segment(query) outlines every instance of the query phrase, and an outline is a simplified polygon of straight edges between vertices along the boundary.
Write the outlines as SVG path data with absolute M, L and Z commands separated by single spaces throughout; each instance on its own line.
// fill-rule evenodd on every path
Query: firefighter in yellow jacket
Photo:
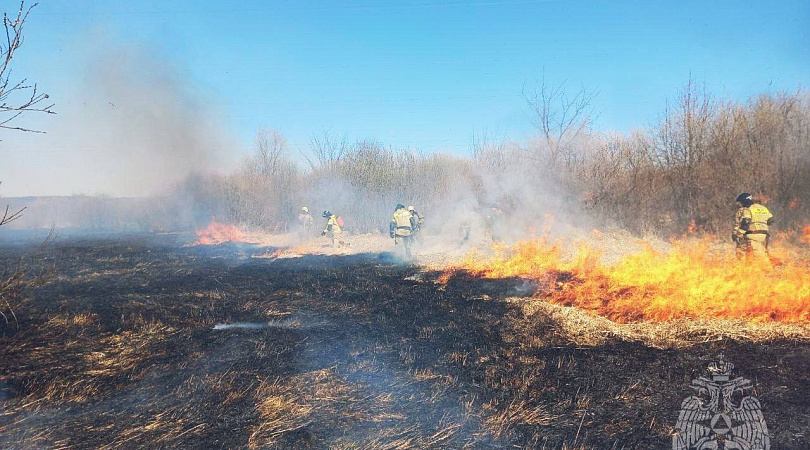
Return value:
M 405 253 L 408 258 L 412 257 L 411 249 L 413 242 L 413 231 L 416 225 L 412 214 L 401 204 L 397 204 L 391 221 L 389 227 L 390 237 L 395 239 L 395 245 L 401 240 L 405 249 Z
M 753 201 L 751 194 L 747 193 L 743 193 L 736 197 L 738 208 L 735 217 L 735 224 L 732 239 L 736 242 L 737 254 L 738 257 L 749 255 L 767 258 L 768 254 L 768 245 L 769 227 L 772 223 L 773 217 L 771 213 L 765 206 Z
M 327 210 L 323 212 L 322 217 L 327 218 L 327 225 L 321 233 L 321 237 L 329 234 L 332 241 L 333 246 L 348 246 L 348 244 L 343 237 L 343 231 L 338 217 Z

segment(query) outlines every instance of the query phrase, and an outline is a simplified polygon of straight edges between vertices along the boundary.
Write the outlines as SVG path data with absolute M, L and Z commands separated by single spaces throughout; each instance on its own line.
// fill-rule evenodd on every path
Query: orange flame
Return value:
M 579 245 L 572 257 L 565 257 L 561 244 L 550 244 L 543 240 L 526 241 L 511 245 L 499 245 L 494 248 L 494 256 L 486 257 L 479 253 L 470 253 L 459 266 L 445 273 L 445 281 L 459 270 L 478 276 L 493 278 L 519 277 L 537 280 L 539 285 L 536 297 L 548 302 L 582 308 L 621 323 L 643 321 L 659 322 L 683 318 L 739 318 L 757 321 L 776 321 L 794 323 L 810 323 L 810 265 L 805 261 L 784 262 L 773 268 L 768 260 L 736 259 L 732 253 L 713 250 L 710 237 L 699 241 L 691 240 L 673 241 L 669 252 L 661 252 L 645 244 L 641 251 L 621 258 L 616 263 L 602 263 L 600 252 L 588 244 Z
M 218 245 L 227 242 L 245 242 L 245 234 L 233 225 L 217 222 L 214 217 L 207 227 L 196 231 L 197 240 L 191 245 Z

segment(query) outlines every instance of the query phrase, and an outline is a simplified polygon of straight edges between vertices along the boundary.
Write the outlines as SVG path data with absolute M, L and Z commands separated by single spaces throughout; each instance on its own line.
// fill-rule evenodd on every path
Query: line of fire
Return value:
M 0 39 L 0 449 L 479 449 L 604 450 L 810 449 L 810 113 L 809 2 L 631 2 L 490 0 L 227 2 L 176 0 L 41 2 L 23 0 L 0 5 L 6 39 Z

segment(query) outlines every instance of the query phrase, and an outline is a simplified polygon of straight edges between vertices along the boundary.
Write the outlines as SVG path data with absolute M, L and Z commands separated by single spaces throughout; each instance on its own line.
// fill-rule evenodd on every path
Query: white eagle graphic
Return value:
M 743 450 L 770 450 L 770 438 L 759 400 L 751 396 L 744 396 L 745 392 L 753 388 L 750 381 L 741 377 L 730 379 L 734 365 L 722 360 L 712 363 L 707 367 L 713 378 L 700 377 L 692 381 L 691 388 L 697 391 L 696 395 L 690 396 L 683 401 L 673 437 L 673 450 L 738 449 Z

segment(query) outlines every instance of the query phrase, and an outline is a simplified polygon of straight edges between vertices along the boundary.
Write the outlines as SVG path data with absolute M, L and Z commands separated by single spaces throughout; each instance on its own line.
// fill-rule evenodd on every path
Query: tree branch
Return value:
M 42 103 L 50 98 L 48 94 L 39 92 L 36 82 L 30 85 L 25 78 L 13 83 L 10 79 L 13 72 L 11 65 L 13 57 L 24 42 L 23 33 L 25 23 L 32 9 L 37 6 L 37 2 L 26 9 L 25 1 L 21 1 L 16 17 L 10 17 L 7 13 L 3 13 L 3 25 L 6 37 L 5 43 L 0 45 L 0 115 L 8 113 L 8 117 L 0 117 L 0 129 L 14 130 L 29 132 L 43 132 L 24 127 L 9 124 L 26 112 L 37 112 L 49 114 L 56 114 L 52 109 L 54 104 Z

